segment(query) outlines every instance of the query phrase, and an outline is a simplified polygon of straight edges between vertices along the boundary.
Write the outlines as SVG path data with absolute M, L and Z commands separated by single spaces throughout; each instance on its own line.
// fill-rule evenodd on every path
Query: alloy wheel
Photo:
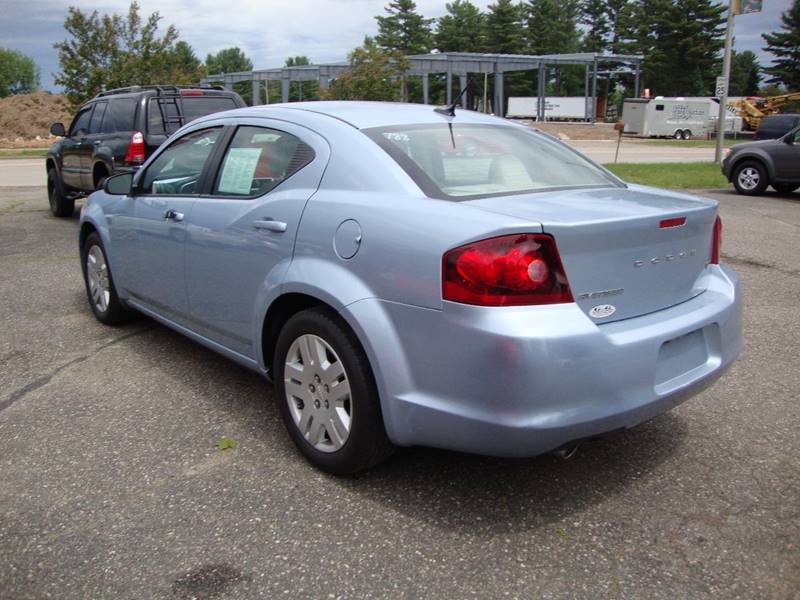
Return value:
M 285 394 L 290 414 L 301 435 L 317 450 L 328 453 L 334 452 L 342 448 L 350 435 L 353 405 L 351 401 L 350 385 L 343 363 L 330 345 L 321 337 L 311 334 L 304 334 L 295 339 L 287 352 L 284 373 Z
M 108 268 L 102 249 L 97 245 L 93 245 L 88 251 L 86 261 L 86 274 L 92 301 L 96 309 L 101 312 L 105 312 L 108 308 L 111 296 L 111 293 Z
M 759 184 L 761 177 L 760 171 L 752 167 L 746 167 L 739 172 L 738 179 L 739 186 L 745 190 L 749 191 L 755 189 Z

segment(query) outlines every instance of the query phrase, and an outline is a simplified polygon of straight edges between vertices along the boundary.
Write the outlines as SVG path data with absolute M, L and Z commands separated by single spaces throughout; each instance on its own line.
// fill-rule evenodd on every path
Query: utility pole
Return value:
M 731 50 L 734 26 L 734 3 L 738 0 L 729 0 L 725 46 L 724 49 L 723 70 L 722 77 L 717 80 L 716 93 L 719 98 L 719 110 L 717 124 L 717 130 L 715 154 L 715 162 L 720 163 L 722 159 L 722 153 L 726 120 L 728 88 L 730 75 L 731 61 Z

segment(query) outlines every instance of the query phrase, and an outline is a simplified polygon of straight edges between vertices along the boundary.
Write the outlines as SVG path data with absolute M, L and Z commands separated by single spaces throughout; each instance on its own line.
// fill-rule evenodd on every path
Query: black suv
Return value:
M 168 136 L 186 123 L 205 115 L 246 106 L 241 97 L 234 92 L 212 87 L 193 88 L 180 86 L 135 86 L 102 92 L 81 107 L 67 131 L 62 123 L 53 123 L 50 133 L 65 138 L 53 144 L 49 150 L 46 162 L 48 195 L 51 211 L 55 216 L 68 217 L 73 214 L 75 199 L 86 195 L 101 187 L 106 178 L 114 174 L 136 170 Z
M 722 171 L 728 180 L 732 182 L 739 193 L 747 195 L 760 195 L 769 184 L 779 193 L 788 194 L 800 187 L 800 126 L 778 139 L 771 139 L 739 144 L 727 149 L 722 165 Z
M 778 139 L 784 136 L 791 130 L 800 125 L 800 114 L 777 114 L 767 116 L 762 119 L 754 135 L 754 140 Z

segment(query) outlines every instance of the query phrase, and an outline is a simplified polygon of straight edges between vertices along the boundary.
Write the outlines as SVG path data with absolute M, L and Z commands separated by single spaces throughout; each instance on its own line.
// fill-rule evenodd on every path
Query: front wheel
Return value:
M 51 212 L 54 216 L 62 218 L 67 218 L 72 216 L 74 212 L 74 198 L 67 198 L 58 179 L 58 174 L 55 168 L 50 168 L 47 173 L 47 184 L 48 198 Z
M 391 454 L 393 447 L 385 432 L 377 389 L 367 357 L 352 332 L 333 312 L 318 309 L 310 309 L 296 314 L 283 326 L 275 348 L 273 370 L 277 402 L 288 433 L 297 447 L 312 464 L 329 473 L 340 475 L 354 474 L 376 465 Z
M 107 325 L 118 325 L 129 321 L 135 316 L 118 298 L 103 245 L 97 233 L 91 233 L 87 238 L 82 251 L 82 262 L 84 279 L 88 300 L 93 313 L 98 320 Z
M 772 186 L 778 193 L 783 194 L 789 194 L 793 192 L 798 189 L 800 185 L 796 184 L 785 184 L 773 183 Z
M 759 195 L 764 192 L 768 184 L 768 176 L 765 168 L 761 163 L 753 161 L 746 161 L 739 165 L 734 170 L 733 183 L 738 193 L 746 195 Z

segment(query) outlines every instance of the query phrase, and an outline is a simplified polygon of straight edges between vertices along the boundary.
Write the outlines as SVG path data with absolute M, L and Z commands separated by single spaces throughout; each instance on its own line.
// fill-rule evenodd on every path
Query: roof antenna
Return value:
M 450 117 L 455 117 L 455 109 L 459 102 L 466 92 L 471 84 L 474 78 L 475 74 L 470 74 L 468 78 L 466 85 L 461 91 L 451 104 L 447 106 L 434 108 L 434 112 Z

